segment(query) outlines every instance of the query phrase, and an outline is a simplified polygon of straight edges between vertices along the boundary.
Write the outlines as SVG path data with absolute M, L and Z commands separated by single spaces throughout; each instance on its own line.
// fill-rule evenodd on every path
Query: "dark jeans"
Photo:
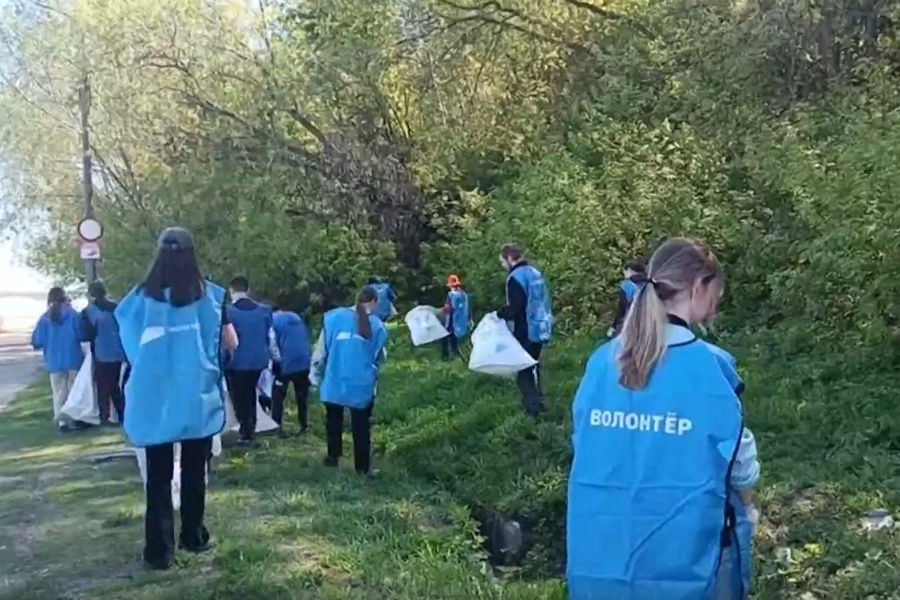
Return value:
M 171 564 L 175 553 L 174 522 L 171 482 L 173 475 L 174 448 L 173 443 L 147 447 L 147 475 L 144 561 L 161 569 Z M 206 483 L 205 479 L 207 462 L 211 449 L 211 438 L 181 441 L 181 502 L 180 513 L 181 519 L 180 546 L 188 550 L 197 551 L 204 549 L 209 542 L 209 534 L 204 524 Z
M 349 409 L 354 451 L 354 460 L 356 471 L 362 474 L 367 474 L 370 469 L 371 437 L 371 425 L 370 420 L 374 402 L 362 409 Z M 344 407 L 337 404 L 325 403 L 326 411 L 326 426 L 328 457 L 332 463 L 336 463 L 343 454 L 342 438 L 344 417 Z
M 546 409 L 542 385 L 541 368 L 539 362 L 535 366 L 518 372 L 517 377 L 517 384 L 521 393 L 523 410 L 528 416 L 535 416 Z M 523 347 L 534 359 L 539 361 L 542 349 L 542 344 L 519 340 Z
M 93 365 L 93 375 L 96 386 L 98 407 L 101 421 L 106 422 L 110 420 L 111 408 L 115 410 L 120 423 L 124 423 L 124 400 L 119 381 L 121 372 L 122 362 L 103 362 L 95 361 Z
M 257 395 L 256 390 L 261 370 L 229 370 L 226 375 L 230 395 L 236 416 L 240 425 L 240 437 L 244 440 L 252 440 L 256 427 Z
M 451 331 L 449 335 L 441 339 L 441 351 L 443 359 L 455 358 L 460 358 L 459 343 L 459 338 Z
M 293 385 L 298 412 L 298 420 L 301 431 L 306 431 L 308 427 L 308 398 L 310 386 L 309 377 L 309 370 L 280 375 L 276 380 L 273 386 L 273 396 L 272 417 L 280 426 L 282 422 L 284 409 L 284 401 L 286 397 L 289 385 Z

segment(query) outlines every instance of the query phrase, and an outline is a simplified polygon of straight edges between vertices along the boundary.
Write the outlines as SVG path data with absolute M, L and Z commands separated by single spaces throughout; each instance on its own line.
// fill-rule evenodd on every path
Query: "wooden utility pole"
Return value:
M 85 70 L 79 88 L 79 104 L 81 123 L 82 167 L 84 206 L 84 219 L 94 219 L 93 201 L 92 156 L 90 138 L 90 125 L 91 93 L 90 78 Z M 85 275 L 85 283 L 88 285 L 96 279 L 97 271 L 97 259 L 87 257 L 84 261 Z

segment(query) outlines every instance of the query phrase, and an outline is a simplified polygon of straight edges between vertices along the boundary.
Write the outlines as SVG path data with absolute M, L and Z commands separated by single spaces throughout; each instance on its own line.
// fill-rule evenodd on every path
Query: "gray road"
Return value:
M 28 334 L 6 333 L 0 333 L 0 413 L 18 392 L 32 382 L 41 362 L 38 354 L 32 351 Z

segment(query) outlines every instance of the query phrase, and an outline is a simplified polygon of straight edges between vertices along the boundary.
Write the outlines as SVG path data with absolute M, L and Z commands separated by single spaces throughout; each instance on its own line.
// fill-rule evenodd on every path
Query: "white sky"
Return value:
M 9 292 L 36 292 L 45 291 L 49 288 L 50 284 L 44 276 L 30 268 L 26 267 L 21 259 L 21 248 L 12 241 L 0 242 L 0 291 Z

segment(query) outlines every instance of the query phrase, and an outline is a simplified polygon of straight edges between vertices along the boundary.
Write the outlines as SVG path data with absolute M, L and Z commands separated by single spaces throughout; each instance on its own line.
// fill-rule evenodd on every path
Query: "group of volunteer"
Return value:
M 567 578 L 570 600 L 745 600 L 749 594 L 752 534 L 758 517 L 751 493 L 761 473 L 754 438 L 742 420 L 742 383 L 731 354 L 697 337 L 693 330 L 714 317 L 724 290 L 724 274 L 716 256 L 702 243 L 676 237 L 660 246 L 646 265 L 638 261 L 626 264 L 617 313 L 606 341 L 590 356 L 572 406 L 574 455 L 568 485 L 567 520 Z M 360 291 L 353 305 L 328 311 L 313 351 L 301 318 L 250 299 L 247 279 L 232 279 L 230 304 L 225 291 L 201 277 L 191 234 L 182 228 L 165 229 L 147 278 L 113 309 L 130 375 L 125 388 L 124 429 L 132 444 L 147 448 L 148 469 L 145 561 L 156 569 L 171 566 L 175 549 L 171 488 L 173 443 L 181 442 L 181 546 L 190 552 L 206 549 L 210 537 L 204 525 L 206 463 L 211 439 L 225 427 L 224 377 L 240 422 L 241 444 L 252 444 L 257 379 L 270 364 L 277 381 L 272 393 L 272 414 L 280 424 L 287 384 L 295 386 L 300 433 L 307 431 L 309 385 L 317 386 L 326 410 L 327 465 L 336 466 L 341 458 L 345 408 L 350 414 L 355 466 L 360 474 L 370 473 L 371 416 L 388 339 L 385 322 L 396 314 L 394 293 L 388 284 L 374 279 Z M 503 352 L 509 336 L 527 359 L 515 374 L 525 413 L 534 418 L 546 409 L 540 364 L 543 347 L 549 342 L 553 324 L 549 288 L 542 272 L 527 262 L 520 246 L 506 245 L 500 251 L 500 263 L 507 272 L 504 306 L 485 317 L 473 333 L 470 369 L 493 373 L 488 355 Z M 81 340 L 79 320 L 60 294 L 52 291 L 48 310 L 34 332 L 35 347 L 44 349 L 57 409 L 66 383 L 81 363 L 78 343 L 61 350 L 60 339 Z M 433 310 L 444 331 L 434 337 L 410 326 L 413 343 L 441 340 L 443 357 L 456 358 L 472 324 L 471 305 L 458 276 L 452 275 L 444 308 Z M 106 304 L 91 309 L 98 347 Z M 419 307 L 406 316 L 409 324 L 432 309 Z M 120 396 L 110 393 L 112 407 Z

